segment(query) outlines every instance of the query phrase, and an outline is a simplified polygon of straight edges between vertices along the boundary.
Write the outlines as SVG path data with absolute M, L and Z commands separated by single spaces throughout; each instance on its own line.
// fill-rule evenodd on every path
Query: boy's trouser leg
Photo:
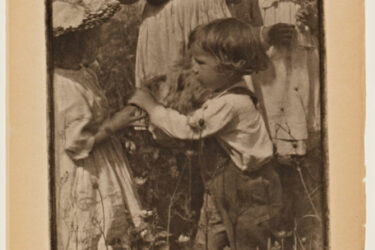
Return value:
M 266 250 L 267 248 L 267 242 L 269 235 L 270 237 L 268 226 L 269 228 L 268 222 L 263 222 L 265 223 L 257 224 L 248 224 L 244 226 L 246 227 L 240 228 L 242 227 L 237 227 L 236 236 L 237 237 L 236 244 L 236 249 L 241 250 L 255 250 L 257 249 L 262 250 Z
M 212 198 L 210 194 L 205 193 L 199 221 L 197 234 L 195 239 L 194 250 L 221 250 L 225 248 L 225 246 L 229 246 L 228 240 L 225 229 L 220 216 L 216 208 Z
M 228 239 L 225 231 L 215 232 L 210 231 L 206 234 L 202 229 L 202 232 L 199 228 L 197 234 L 195 241 L 194 248 L 192 249 L 197 250 L 222 250 L 229 245 Z
M 208 250 L 223 250 L 226 246 L 230 245 L 229 244 L 225 230 L 220 232 L 214 232 L 216 233 L 209 232 L 208 237 Z

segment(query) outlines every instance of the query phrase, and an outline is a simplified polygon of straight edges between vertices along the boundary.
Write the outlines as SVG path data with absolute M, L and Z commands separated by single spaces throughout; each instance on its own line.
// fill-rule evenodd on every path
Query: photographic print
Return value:
M 323 250 L 329 247 L 328 228 L 327 177 L 328 169 L 326 135 L 325 49 L 323 0 L 52 0 L 47 2 L 49 129 L 51 249 L 64 250 L 115 250 L 178 249 L 285 250 Z

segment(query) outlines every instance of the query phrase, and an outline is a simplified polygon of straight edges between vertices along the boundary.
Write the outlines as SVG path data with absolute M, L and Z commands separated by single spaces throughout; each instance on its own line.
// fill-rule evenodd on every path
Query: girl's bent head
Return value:
M 57 37 L 54 37 L 53 42 L 53 53 L 54 65 L 59 68 L 74 69 L 80 68 L 80 65 L 87 65 L 91 63 L 95 60 L 96 56 L 96 51 L 100 45 L 101 39 L 99 35 L 100 30 L 99 26 L 91 29 L 78 31 L 74 32 L 70 32 Z
M 218 61 L 218 70 L 229 74 L 244 75 L 267 69 L 267 63 L 268 59 L 258 39 L 257 38 L 253 28 L 249 25 L 235 18 L 225 18 L 216 20 L 205 25 L 202 25 L 193 30 L 189 38 L 189 49 L 203 51 L 213 57 Z

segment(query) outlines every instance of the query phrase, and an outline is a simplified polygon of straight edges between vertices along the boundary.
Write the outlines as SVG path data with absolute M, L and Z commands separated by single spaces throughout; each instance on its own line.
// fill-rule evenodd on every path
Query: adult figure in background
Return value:
M 276 146 L 280 164 L 279 171 L 284 191 L 284 227 L 289 230 L 294 227 L 292 218 L 299 218 L 312 211 L 316 216 L 321 216 L 320 212 L 322 199 L 320 191 L 314 198 L 314 206 L 305 201 L 308 190 L 304 190 L 300 174 L 305 175 L 305 180 L 312 189 L 322 184 L 322 163 L 320 151 L 321 146 L 320 139 L 321 120 L 320 93 L 319 54 L 317 34 L 318 23 L 316 6 L 307 4 L 308 0 L 301 1 L 302 5 L 292 1 L 278 1 L 258 0 L 265 25 L 272 25 L 277 22 L 284 22 L 295 25 L 297 33 L 295 38 L 290 45 L 270 46 L 268 53 L 273 67 L 259 75 L 271 134 Z
M 307 151 L 307 142 L 309 134 L 320 131 L 320 99 L 319 62 L 317 34 L 317 16 L 314 15 L 314 4 L 307 4 L 310 0 L 303 1 L 283 0 L 240 0 L 237 4 L 231 6 L 232 13 L 238 18 L 248 22 L 254 26 L 262 26 L 267 28 L 288 24 L 295 28 L 295 33 L 291 39 L 283 40 L 283 36 L 276 36 L 270 32 L 262 32 L 264 44 L 271 62 L 268 70 L 257 76 L 261 87 L 271 135 L 275 144 L 278 156 L 305 155 Z
M 233 13 L 245 10 L 250 16 L 257 17 L 262 16 L 261 20 L 239 15 L 237 17 L 245 20 L 256 26 L 271 27 L 277 26 L 280 22 L 292 25 L 295 29 L 293 39 L 285 40 L 271 34 L 263 40 L 271 44 L 264 43 L 268 55 L 270 59 L 269 69 L 253 77 L 253 82 L 260 90 L 265 110 L 271 136 L 276 147 L 276 152 L 280 163 L 279 170 L 285 194 L 285 211 L 289 211 L 283 216 L 288 218 L 283 224 L 291 229 L 292 217 L 298 216 L 297 212 L 306 209 L 298 207 L 304 194 L 297 172 L 296 165 L 293 159 L 300 158 L 306 163 L 315 167 L 311 172 L 315 177 L 317 183 L 321 181 L 320 156 L 317 152 L 320 147 L 320 88 L 318 42 L 317 35 L 318 31 L 317 10 L 316 1 L 312 0 L 299 1 L 285 0 L 241 0 L 241 3 L 232 6 Z
M 170 68 L 180 63 L 183 58 L 186 54 L 188 37 L 191 31 L 199 25 L 204 24 L 219 18 L 230 17 L 231 15 L 224 0 L 147 0 L 144 10 L 143 16 L 143 20 L 140 27 L 137 49 L 136 60 L 136 86 L 140 87 L 143 81 L 154 76 L 167 73 Z
M 307 151 L 307 143 L 309 136 L 320 130 L 320 98 L 319 59 L 318 42 L 316 37 L 312 33 L 317 33 L 317 19 L 313 20 L 313 13 L 309 13 L 309 6 L 300 5 L 294 1 L 279 1 L 259 0 L 259 3 L 265 26 L 270 26 L 280 22 L 288 23 L 296 26 L 297 33 L 296 37 L 289 46 L 271 46 L 267 52 L 272 62 L 273 66 L 266 72 L 260 78 L 262 82 L 262 89 L 272 137 L 273 137 L 277 147 L 278 154 L 282 156 L 295 155 L 305 155 Z

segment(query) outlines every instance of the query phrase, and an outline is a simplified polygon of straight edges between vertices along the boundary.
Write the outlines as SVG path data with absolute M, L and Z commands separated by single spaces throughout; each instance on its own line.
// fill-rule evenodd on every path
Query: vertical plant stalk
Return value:
M 271 239 L 269 236 L 267 239 L 267 250 L 272 250 L 271 243 Z
M 97 188 L 100 199 L 101 208 L 102 210 L 103 226 L 101 227 L 99 222 L 97 223 L 98 225 L 98 227 L 104 240 L 105 245 L 106 249 L 107 250 L 109 250 L 107 240 L 105 234 L 105 225 L 106 221 L 105 220 L 105 216 L 104 212 L 105 212 L 104 206 L 104 202 L 102 194 L 99 188 L 99 187 Z
M 98 222 L 98 227 L 104 240 L 106 250 L 110 250 L 108 248 L 107 240 L 105 234 L 105 222 L 106 224 L 105 216 L 104 199 L 102 194 L 98 183 L 96 177 L 95 178 L 94 182 L 92 179 L 93 184 L 92 188 L 97 190 L 97 191 L 99 195 L 101 208 L 102 212 L 103 226 L 101 228 L 99 221 Z M 96 166 L 94 169 L 96 173 L 95 177 L 96 176 L 99 176 L 99 172 Z
M 191 217 L 191 212 L 192 206 L 191 208 L 192 196 L 192 162 L 190 156 L 187 157 L 188 163 L 189 172 L 188 187 L 189 185 L 188 192 L 189 192 L 188 195 L 188 206 L 190 215 Z
M 207 203 L 208 195 L 206 191 L 204 191 L 204 205 L 205 223 L 204 228 L 205 246 L 205 250 L 208 250 L 208 224 L 207 207 Z M 203 165 L 202 159 L 203 149 L 204 143 L 202 139 L 202 131 L 200 130 L 199 138 L 199 142 L 198 147 L 199 145 L 198 152 L 198 160 L 200 167 L 200 169 Z M 202 169 L 199 170 L 202 171 Z M 200 216 L 202 216 L 201 214 Z M 205 186 L 205 183 L 204 184 Z M 199 228 L 198 229 L 199 231 Z
M 172 213 L 172 208 L 174 204 L 174 200 L 180 183 L 182 179 L 183 174 L 186 167 L 186 165 L 185 165 L 181 172 L 179 176 L 173 193 L 170 199 L 170 202 L 168 208 L 168 213 L 167 230 L 167 244 L 169 250 L 170 248 L 170 228 Z
M 305 192 L 310 204 L 312 208 L 314 213 L 321 224 L 321 219 L 318 212 L 317 208 L 316 208 L 309 191 L 303 176 L 302 171 L 299 165 L 299 163 L 298 161 L 296 162 L 297 166 L 297 171 L 299 176 Z
M 205 226 L 204 230 L 205 242 L 205 250 L 208 250 L 208 224 L 209 220 L 208 222 L 207 208 L 208 204 L 207 203 L 208 195 L 206 191 L 204 195 L 205 197 L 205 202 L 206 200 L 204 209 L 205 217 Z
M 298 243 L 297 240 L 297 222 L 295 217 L 294 220 L 294 225 L 293 236 L 294 242 L 293 246 L 293 250 L 297 250 Z
M 298 234 L 298 232 L 296 232 L 297 238 L 297 240 L 299 244 L 302 249 L 300 250 L 306 250 L 306 249 L 301 240 Z
M 75 249 L 78 250 L 78 232 L 77 234 L 78 230 L 78 225 L 77 227 L 74 231 L 76 239 L 75 244 Z
M 296 158 L 295 163 L 297 167 L 297 171 L 302 184 L 306 195 L 313 210 L 319 221 L 320 223 L 321 221 L 321 219 L 318 212 L 317 208 L 316 208 L 311 196 L 310 192 L 304 179 L 303 174 L 301 169 L 299 160 L 297 159 Z M 291 133 L 280 125 L 278 127 L 287 132 L 288 132 L 292 139 L 295 140 L 295 139 Z

